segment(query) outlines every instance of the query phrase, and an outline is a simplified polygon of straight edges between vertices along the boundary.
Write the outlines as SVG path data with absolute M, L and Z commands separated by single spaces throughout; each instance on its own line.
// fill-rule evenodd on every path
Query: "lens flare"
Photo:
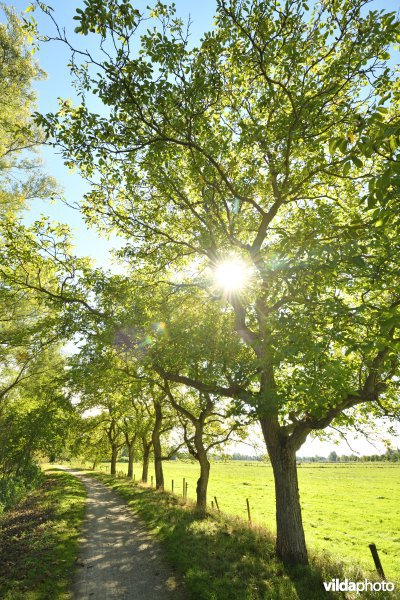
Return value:
M 233 257 L 222 261 L 215 266 L 214 273 L 214 279 L 216 286 L 220 288 L 227 293 L 231 293 L 242 290 L 247 284 L 250 278 L 251 272 L 249 266 L 241 259 L 237 257 Z

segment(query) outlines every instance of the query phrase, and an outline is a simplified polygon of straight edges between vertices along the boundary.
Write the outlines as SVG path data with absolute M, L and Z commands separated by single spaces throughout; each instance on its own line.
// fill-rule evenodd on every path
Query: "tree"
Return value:
M 364 414 L 396 416 L 399 330 L 399 250 L 395 232 L 366 204 L 376 182 L 385 180 L 381 145 L 390 144 L 391 183 L 397 183 L 398 137 L 384 136 L 375 122 L 398 119 L 398 82 L 388 66 L 388 49 L 400 33 L 396 14 L 366 10 L 366 0 L 323 0 L 310 11 L 304 2 L 289 0 L 282 7 L 275 2 L 218 0 L 215 30 L 204 35 L 198 47 L 192 47 L 187 30 L 172 8 L 158 2 L 148 14 L 141 14 L 125 0 L 87 1 L 76 15 L 79 33 L 96 32 L 100 41 L 98 54 L 73 52 L 72 70 L 84 101 L 78 107 L 64 102 L 58 114 L 37 118 L 63 151 L 67 165 L 76 165 L 93 184 L 81 208 L 89 222 L 127 237 L 126 257 L 135 269 L 147 269 L 160 280 L 188 284 L 199 302 L 215 302 L 215 283 L 205 276 L 207 265 L 213 269 L 232 256 L 252 271 L 244 291 L 231 290 L 220 305 L 233 341 L 243 343 L 245 360 L 253 359 L 253 377 L 241 379 L 219 372 L 215 381 L 205 381 L 185 370 L 165 370 L 168 380 L 208 393 L 232 398 L 243 411 L 254 411 L 260 423 L 275 477 L 278 555 L 287 563 L 307 563 L 296 470 L 296 453 L 310 433 L 336 423 L 349 425 Z M 109 112 L 106 117 L 90 112 L 85 96 L 91 92 L 100 97 Z M 140 52 L 132 57 L 132 40 L 140 35 Z M 60 28 L 55 37 L 68 43 Z
M 328 459 L 329 462 L 337 462 L 338 460 L 338 456 L 336 452 L 335 451 L 331 451 L 333 452 L 330 452 Z
M 227 442 L 234 431 L 238 430 L 242 424 L 233 418 L 219 398 L 213 398 L 211 394 L 198 392 L 188 389 L 182 389 L 172 392 L 167 379 L 164 384 L 170 401 L 181 419 L 184 435 L 184 440 L 190 455 L 199 462 L 200 472 L 196 487 L 196 508 L 200 513 L 205 514 L 207 509 L 207 493 L 210 471 L 209 451 Z
M 54 347 L 50 350 L 44 351 L 35 359 L 30 378 L 26 377 L 11 390 L 2 404 L 0 415 L 0 511 L 9 508 L 25 494 L 26 490 L 40 481 L 40 470 L 37 465 L 38 457 L 59 455 L 67 440 L 69 427 L 74 423 L 75 417 L 73 408 L 63 389 L 64 379 L 64 361 L 58 349 Z
M 35 103 L 35 96 L 32 90 L 32 81 L 40 78 L 44 75 L 32 57 L 31 48 L 21 22 L 13 10 L 2 5 L 1 10 L 6 18 L 5 22 L 0 24 L 0 106 L 1 110 L 0 129 L 0 243 L 2 247 L 0 269 L 0 355 L 1 365 L 0 406 L 11 390 L 26 378 L 32 376 L 32 366 L 34 360 L 46 344 L 44 340 L 44 319 L 41 323 L 43 331 L 43 336 L 37 324 L 41 321 L 32 317 L 38 309 L 38 303 L 32 295 L 21 294 L 2 277 L 8 266 L 5 249 L 10 235 L 16 232 L 14 228 L 20 209 L 24 207 L 29 200 L 39 197 L 46 197 L 55 190 L 54 181 L 41 172 L 39 161 L 31 158 L 32 151 L 37 147 L 43 137 L 31 118 Z
M 32 56 L 32 46 L 20 20 L 12 9 L 1 5 L 0 9 L 5 19 L 0 25 L 0 276 L 0 508 L 8 508 L 23 495 L 27 488 L 38 481 L 40 471 L 35 463 L 39 453 L 50 455 L 58 451 L 65 441 L 66 423 L 73 421 L 73 409 L 62 389 L 64 363 L 60 351 L 59 324 L 56 311 L 32 290 L 23 289 L 12 281 L 13 276 L 25 278 L 27 274 L 27 240 L 19 223 L 20 211 L 32 199 L 46 197 L 56 192 L 54 181 L 41 171 L 40 161 L 35 157 L 34 152 L 43 139 L 40 129 L 34 124 L 31 114 L 35 106 L 35 96 L 32 90 L 32 82 L 44 75 Z M 41 271 L 42 282 L 47 284 L 55 272 L 48 266 Z
M 6 22 L 0 23 L 0 107 L 1 111 L 0 128 L 0 218 L 1 222 L 14 218 L 19 209 L 23 208 L 27 201 L 40 197 L 47 197 L 55 192 L 55 182 L 41 171 L 40 161 L 32 154 L 43 140 L 43 135 L 32 119 L 36 98 L 32 88 L 32 82 L 45 76 L 33 57 L 33 47 L 20 19 L 12 8 L 2 5 L 0 9 L 6 18 Z

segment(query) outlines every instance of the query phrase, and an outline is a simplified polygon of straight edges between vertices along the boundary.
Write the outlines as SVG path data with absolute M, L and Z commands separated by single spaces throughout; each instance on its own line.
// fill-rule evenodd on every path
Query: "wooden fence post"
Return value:
M 174 492 L 174 481 L 172 478 L 172 485 L 171 487 L 172 491 L 172 495 Z
M 248 516 L 248 520 L 251 524 L 251 516 L 249 500 L 250 499 L 246 498 L 247 510 Z
M 153 487 L 153 474 L 151 477 L 151 487 Z
M 220 512 L 220 510 L 217 498 L 215 495 L 214 498 L 215 502 L 218 512 Z
M 373 542 L 372 544 L 369 544 L 369 546 L 375 565 L 377 571 L 379 575 L 382 579 L 385 579 L 385 577 L 383 569 L 378 553 L 376 546 Z
M 183 500 L 185 497 L 185 478 L 183 478 Z
M 187 501 L 188 493 L 187 495 L 188 489 L 188 484 L 186 481 L 185 488 L 185 501 Z

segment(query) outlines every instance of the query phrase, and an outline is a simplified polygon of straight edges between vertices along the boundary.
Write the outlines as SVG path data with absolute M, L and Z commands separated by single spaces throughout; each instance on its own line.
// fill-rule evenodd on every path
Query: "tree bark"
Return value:
M 110 470 L 111 475 L 115 475 L 116 473 L 116 467 L 118 452 L 119 449 L 118 446 L 112 446 L 111 461 L 111 472 Z
M 131 479 L 133 478 L 133 472 L 134 454 L 135 456 L 134 447 L 134 439 L 131 444 L 127 446 L 128 450 L 128 466 L 127 477 Z
M 200 514 L 205 514 L 207 509 L 207 492 L 210 469 L 210 463 L 207 456 L 207 452 L 203 442 L 204 428 L 204 423 L 209 411 L 207 410 L 203 410 L 200 415 L 199 419 L 194 422 L 195 427 L 194 442 L 195 451 L 193 455 L 199 463 L 200 467 L 200 476 L 197 481 L 196 490 L 196 509 Z
M 135 446 L 137 435 L 135 434 L 129 437 L 129 433 L 127 429 L 124 431 L 125 441 L 128 453 L 128 466 L 127 477 L 131 479 L 133 478 L 133 467 L 135 452 Z M 128 423 L 126 419 L 125 424 L 128 428 Z
M 153 430 L 152 435 L 152 441 L 154 453 L 155 478 L 156 480 L 156 489 L 163 491 L 164 489 L 164 479 L 162 461 L 162 451 L 160 437 L 160 433 L 162 425 L 163 417 L 162 412 L 161 405 L 158 401 L 154 401 L 155 415 L 155 421 Z
M 207 509 L 207 492 L 209 479 L 210 469 L 210 463 L 207 457 L 206 451 L 198 455 L 198 459 L 200 466 L 200 476 L 197 481 L 196 492 L 196 508 L 200 513 L 205 514 Z
M 282 434 L 276 417 L 259 418 L 271 462 L 275 482 L 277 534 L 276 545 L 277 554 L 285 564 L 308 564 L 308 559 L 302 520 L 300 500 L 298 484 L 296 458 L 296 448 L 290 443 L 290 439 Z
M 116 465 L 117 461 L 118 453 L 122 445 L 119 441 L 119 429 L 115 419 L 112 418 L 108 429 L 106 429 L 107 436 L 110 444 L 111 450 L 111 466 L 110 471 L 111 475 L 116 475 Z
M 147 442 L 147 441 L 144 437 L 143 440 L 143 454 L 142 475 L 142 481 L 143 483 L 147 483 L 148 479 L 148 474 L 149 462 L 150 456 L 151 442 Z

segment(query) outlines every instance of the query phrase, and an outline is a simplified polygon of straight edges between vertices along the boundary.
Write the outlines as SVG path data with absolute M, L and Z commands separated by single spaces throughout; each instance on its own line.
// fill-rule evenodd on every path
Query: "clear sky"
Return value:
M 59 202 L 52 204 L 45 202 L 35 202 L 26 216 L 26 221 L 31 222 L 42 214 L 48 215 L 55 220 L 68 223 L 74 231 L 76 248 L 78 255 L 92 256 L 99 266 L 110 266 L 109 250 L 120 243 L 115 237 L 110 240 L 100 239 L 95 231 L 88 229 L 78 212 Z M 39 111 L 44 112 L 57 111 L 57 97 L 75 99 L 74 91 L 71 86 L 68 68 L 69 53 L 63 44 L 55 42 L 42 44 L 36 56 L 41 66 L 47 72 L 47 79 L 34 85 L 38 95 Z M 48 148 L 43 151 L 46 171 L 58 180 L 64 190 L 64 196 L 68 203 L 72 204 L 80 199 L 87 188 L 86 183 L 76 174 L 69 172 L 54 149 Z M 186 20 L 190 16 L 192 23 L 192 39 L 195 44 L 204 32 L 212 28 L 216 2 L 212 0 L 175 0 L 178 15 Z M 82 6 L 82 0 L 46 0 L 54 9 L 54 15 L 58 23 L 65 28 L 68 35 L 79 47 L 90 48 L 94 40 L 90 37 L 78 36 L 74 34 L 75 23 L 72 18 L 76 9 Z M 333 448 L 340 454 L 351 454 L 349 446 L 343 441 L 336 447 L 330 442 L 322 442 L 312 439 L 301 448 L 300 455 L 327 455 Z M 372 454 L 384 449 L 383 444 L 378 442 L 373 446 L 361 438 L 357 439 L 350 435 L 348 440 L 352 449 L 361 453 Z M 37 11 L 35 14 L 41 34 L 51 35 L 53 31 L 51 23 L 46 16 Z M 400 0 L 375 0 L 373 4 L 374 8 L 390 10 L 400 10 Z M 18 0 L 6 3 L 12 5 L 22 13 L 29 4 L 29 0 Z M 145 7 L 149 1 L 133 2 L 139 9 Z M 238 449 L 243 452 L 249 452 L 248 446 L 242 446 Z M 95 108 L 100 111 L 100 107 Z

